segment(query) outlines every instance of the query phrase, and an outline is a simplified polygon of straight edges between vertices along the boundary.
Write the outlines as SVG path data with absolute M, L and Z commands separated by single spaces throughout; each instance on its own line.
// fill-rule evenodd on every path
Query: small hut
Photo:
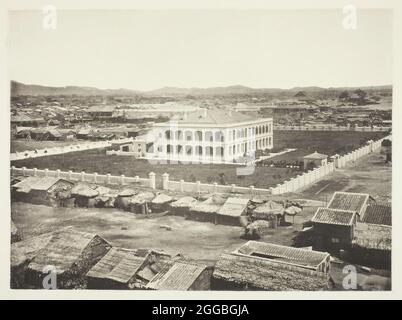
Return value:
M 314 275 L 310 272 L 301 272 L 291 269 L 284 268 L 277 265 L 269 264 L 252 257 L 242 257 L 229 254 L 223 254 L 215 266 L 211 282 L 211 290 L 234 290 L 238 291 L 243 290 L 292 291 L 296 290 L 301 291 L 308 291 L 329 290 L 329 277 L 325 276 L 318 276 Z
M 164 212 L 169 210 L 169 202 L 170 204 L 173 200 L 174 199 L 170 196 L 162 193 L 160 193 L 152 200 L 150 205 L 152 212 Z
M 256 207 L 252 212 L 251 217 L 253 221 L 262 220 L 268 221 L 271 228 L 277 228 L 277 226 L 281 224 L 284 219 L 284 208 L 282 205 L 277 203 L 273 201 L 269 201 Z
M 11 244 L 11 259 L 10 263 L 11 269 L 11 281 L 10 285 L 12 289 L 24 288 L 28 288 L 25 279 L 25 274 L 26 268 L 30 261 L 37 255 L 39 251 L 45 247 L 52 237 L 54 233 L 47 233 L 37 236 L 29 238 Z
M 146 214 L 150 212 L 149 207 L 151 201 L 155 198 L 155 194 L 151 192 L 147 191 L 145 192 L 141 192 L 137 194 L 130 199 L 129 211 L 135 213 L 142 214 Z
M 103 208 L 106 207 L 114 207 L 115 200 L 117 196 L 118 192 L 119 191 L 113 190 L 112 191 L 109 187 L 99 186 L 94 190 L 98 192 L 98 196 L 95 197 L 95 207 Z
M 80 207 L 94 207 L 96 203 L 95 197 L 96 198 L 99 194 L 100 193 L 96 190 L 96 186 L 92 186 L 88 184 L 84 183 L 79 183 L 73 187 L 71 191 L 71 196 L 76 199 L 75 200 L 75 204 Z
M 159 290 L 178 290 L 182 291 L 201 290 L 210 290 L 211 269 L 206 266 L 185 261 L 178 261 L 172 265 L 166 264 L 159 273 L 152 278 L 150 282 L 146 285 L 146 289 Z
M 115 207 L 121 209 L 129 211 L 130 205 L 131 197 L 132 197 L 138 193 L 138 192 L 132 189 L 127 188 L 119 192 L 115 201 Z
M 27 266 L 26 279 L 28 283 L 38 288 L 43 288 L 42 280 L 45 275 L 44 271 L 46 266 L 52 266 L 57 277 L 57 287 L 62 289 L 75 288 L 86 288 L 85 274 L 109 251 L 111 247 L 109 243 L 98 235 L 83 232 L 79 232 L 72 229 L 71 230 L 54 233 L 47 244 L 33 259 Z
M 357 222 L 356 226 L 351 250 L 353 258 L 357 263 L 371 266 L 382 269 L 390 269 L 391 267 L 392 234 L 392 227 L 387 225 L 373 224 Z
M 243 215 L 243 217 L 247 214 L 247 210 L 250 200 L 245 198 L 239 198 L 229 197 L 223 205 L 217 212 L 215 223 L 218 224 L 237 226 L 242 226 L 240 219 Z
M 303 157 L 304 167 L 305 170 L 309 168 L 309 166 L 319 167 L 327 164 L 328 155 L 318 153 L 316 150 L 314 153 L 307 155 Z
M 226 199 L 219 195 L 214 194 L 210 197 L 204 201 L 195 203 L 190 209 L 189 214 L 185 217 L 192 220 L 206 222 L 210 222 L 215 223 L 217 213 L 224 203 L 225 203 Z
M 88 279 L 88 288 L 93 289 L 128 289 L 134 287 L 137 272 L 143 268 L 148 262 L 149 252 L 148 250 L 135 250 L 119 248 L 112 248 L 97 264 L 92 267 L 86 275 Z
M 197 201 L 195 198 L 188 196 L 180 198 L 176 201 L 169 203 L 168 208 L 169 206 L 170 213 L 174 215 L 187 216 L 189 213 L 190 209 Z
M 59 195 L 65 192 L 69 192 L 73 188 L 74 184 L 71 182 L 64 179 L 53 177 L 28 177 L 17 183 L 12 186 L 12 198 L 17 201 L 21 201 L 28 202 L 36 204 L 59 205 Z

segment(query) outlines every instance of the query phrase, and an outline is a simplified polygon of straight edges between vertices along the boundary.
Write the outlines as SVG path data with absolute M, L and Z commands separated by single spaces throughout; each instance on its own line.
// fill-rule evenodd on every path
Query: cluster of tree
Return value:
M 299 170 L 303 168 L 303 161 L 295 160 L 297 161 L 291 161 L 281 160 L 277 161 L 266 159 L 267 160 L 263 160 L 256 163 L 256 166 L 261 167 L 267 167 L 288 168 L 297 169 Z

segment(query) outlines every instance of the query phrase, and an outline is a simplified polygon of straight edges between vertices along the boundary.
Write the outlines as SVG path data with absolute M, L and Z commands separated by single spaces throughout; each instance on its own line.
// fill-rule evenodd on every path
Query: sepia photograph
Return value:
M 10 211 L 3 214 L 10 225 L 9 289 L 17 293 L 29 289 L 152 291 L 281 291 L 337 292 L 354 291 L 392 291 L 392 226 L 393 38 L 394 16 L 390 8 L 359 8 L 352 4 L 326 9 L 134 9 L 58 9 L 57 2 L 32 9 L 8 11 L 7 32 L 7 80 L 9 87 L 9 191 Z

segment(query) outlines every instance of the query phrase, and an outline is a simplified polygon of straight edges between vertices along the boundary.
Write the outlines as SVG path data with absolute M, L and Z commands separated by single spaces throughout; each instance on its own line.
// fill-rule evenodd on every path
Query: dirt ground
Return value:
M 55 230 L 62 227 L 72 226 L 77 230 L 96 233 L 108 240 L 111 244 L 128 248 L 150 248 L 162 250 L 170 254 L 181 253 L 186 256 L 193 259 L 212 262 L 216 261 L 224 251 L 232 251 L 247 241 L 239 237 L 243 234 L 243 228 L 230 226 L 216 225 L 211 223 L 186 220 L 182 217 L 169 215 L 160 217 L 149 218 L 116 209 L 78 208 L 54 208 L 46 206 L 19 202 L 14 202 L 12 206 L 12 218 L 23 238 Z M 295 224 L 274 229 L 260 240 L 285 245 L 292 245 L 292 239 L 301 228 L 301 224 L 311 218 L 315 210 L 315 207 L 306 207 L 300 215 L 295 218 Z M 287 217 L 287 222 L 293 222 L 292 217 Z M 171 227 L 170 232 L 164 227 Z
M 69 145 L 74 145 L 82 143 L 86 143 L 89 142 L 84 140 L 64 141 L 38 141 L 34 140 L 16 139 L 12 139 L 10 145 L 10 153 L 19 152 L 30 150 L 41 149 L 55 147 L 59 147 Z
M 303 198 L 319 200 L 324 202 L 329 201 L 332 195 L 335 191 L 339 191 L 363 193 L 367 193 L 377 200 L 384 201 L 390 201 L 392 193 L 392 168 L 391 164 L 385 164 L 385 156 L 377 152 L 360 159 L 354 163 L 350 163 L 344 169 L 338 169 L 331 175 L 299 193 L 298 196 Z

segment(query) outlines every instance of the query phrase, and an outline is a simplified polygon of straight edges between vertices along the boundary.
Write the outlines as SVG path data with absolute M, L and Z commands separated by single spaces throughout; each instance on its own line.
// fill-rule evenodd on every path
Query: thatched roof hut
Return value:
M 71 191 L 71 196 L 76 199 L 75 200 L 75 204 L 78 206 L 83 207 L 94 207 L 96 202 L 95 199 L 99 194 L 99 193 L 96 189 L 96 185 L 90 185 L 86 183 L 79 183 L 73 187 Z
M 241 198 L 229 197 L 225 202 L 222 207 L 221 206 L 217 212 L 215 224 L 220 224 L 237 226 L 241 226 L 240 217 L 246 215 L 248 207 L 250 200 L 246 198 Z
M 185 196 L 185 197 L 180 198 L 176 201 L 169 203 L 168 207 L 169 207 L 171 215 L 172 214 L 177 215 L 184 216 L 188 215 L 190 208 L 198 201 L 194 198 L 189 196 Z
M 140 192 L 135 195 L 132 197 L 130 199 L 129 211 L 135 213 L 143 214 L 147 214 L 149 211 L 148 207 L 152 200 L 154 199 L 155 195 L 153 192 L 146 191 L 144 192 Z
M 58 288 L 73 288 L 84 282 L 83 278 L 86 273 L 108 252 L 111 247 L 109 243 L 98 235 L 76 231 L 72 229 L 54 233 L 44 248 L 38 252 L 38 253 L 28 265 L 27 270 L 27 279 L 32 285 L 41 287 L 44 267 L 51 265 L 54 267 L 57 275 Z
M 126 249 L 113 247 L 96 265 L 92 267 L 86 275 L 88 278 L 88 287 L 96 289 L 126 289 L 134 287 L 137 272 L 143 268 L 148 263 L 150 252 L 149 250 Z
M 121 197 L 130 197 L 135 195 L 136 193 L 137 195 L 137 191 L 129 188 L 126 188 L 124 189 L 118 193 L 118 196 Z
M 95 207 L 101 207 L 99 208 L 107 207 L 109 208 L 114 207 L 115 202 L 118 192 L 117 190 L 113 190 L 107 187 L 102 186 L 98 186 L 95 190 L 98 192 L 98 196 L 95 197 Z
M 227 254 L 223 254 L 220 260 L 216 263 L 212 277 L 211 285 L 212 289 L 219 290 L 258 290 L 281 291 L 297 290 L 304 291 L 308 291 L 329 290 L 329 278 L 326 276 L 319 276 L 290 269 L 282 268 L 251 257 L 244 257 Z
M 160 290 L 178 290 L 182 291 L 197 290 L 208 290 L 210 287 L 210 281 L 211 273 L 207 266 L 184 261 L 178 261 L 172 265 L 166 264 L 158 274 L 154 276 L 150 282 L 146 286 L 147 289 Z
M 126 188 L 119 192 L 115 200 L 115 207 L 120 209 L 127 210 L 127 211 L 130 210 L 130 206 L 131 198 L 137 194 L 139 192 L 138 191 L 128 188 Z
M 383 269 L 387 269 L 391 267 L 392 234 L 392 226 L 362 223 L 358 222 L 354 231 L 354 238 L 352 241 L 352 251 L 354 257 L 359 263 L 372 266 Z
M 215 194 L 208 198 L 204 201 L 195 203 L 190 209 L 189 213 L 186 218 L 198 221 L 211 222 L 215 223 L 216 215 L 219 210 L 223 205 L 225 203 L 226 199 L 219 195 Z
M 27 288 L 25 279 L 25 275 L 26 267 L 33 258 L 37 255 L 39 251 L 45 247 L 50 240 L 54 233 L 46 233 L 41 235 L 26 239 L 11 244 L 11 257 L 10 261 L 11 271 L 11 288 Z
M 267 202 L 263 204 L 257 206 L 252 212 L 251 217 L 253 221 L 260 220 L 265 220 L 270 222 L 272 228 L 276 228 L 279 223 L 283 220 L 284 209 L 283 205 L 276 202 L 270 200 L 270 201 Z
M 153 200 L 152 200 L 150 205 L 152 212 L 163 212 L 168 210 L 169 209 L 168 204 L 173 201 L 173 198 L 171 196 L 161 193 L 157 195 L 156 196 Z
M 17 201 L 21 201 L 39 204 L 55 205 L 59 204 L 58 194 L 65 192 L 69 192 L 73 187 L 73 183 L 64 179 L 59 178 L 55 177 L 28 177 L 13 185 L 12 186 L 12 197 Z

